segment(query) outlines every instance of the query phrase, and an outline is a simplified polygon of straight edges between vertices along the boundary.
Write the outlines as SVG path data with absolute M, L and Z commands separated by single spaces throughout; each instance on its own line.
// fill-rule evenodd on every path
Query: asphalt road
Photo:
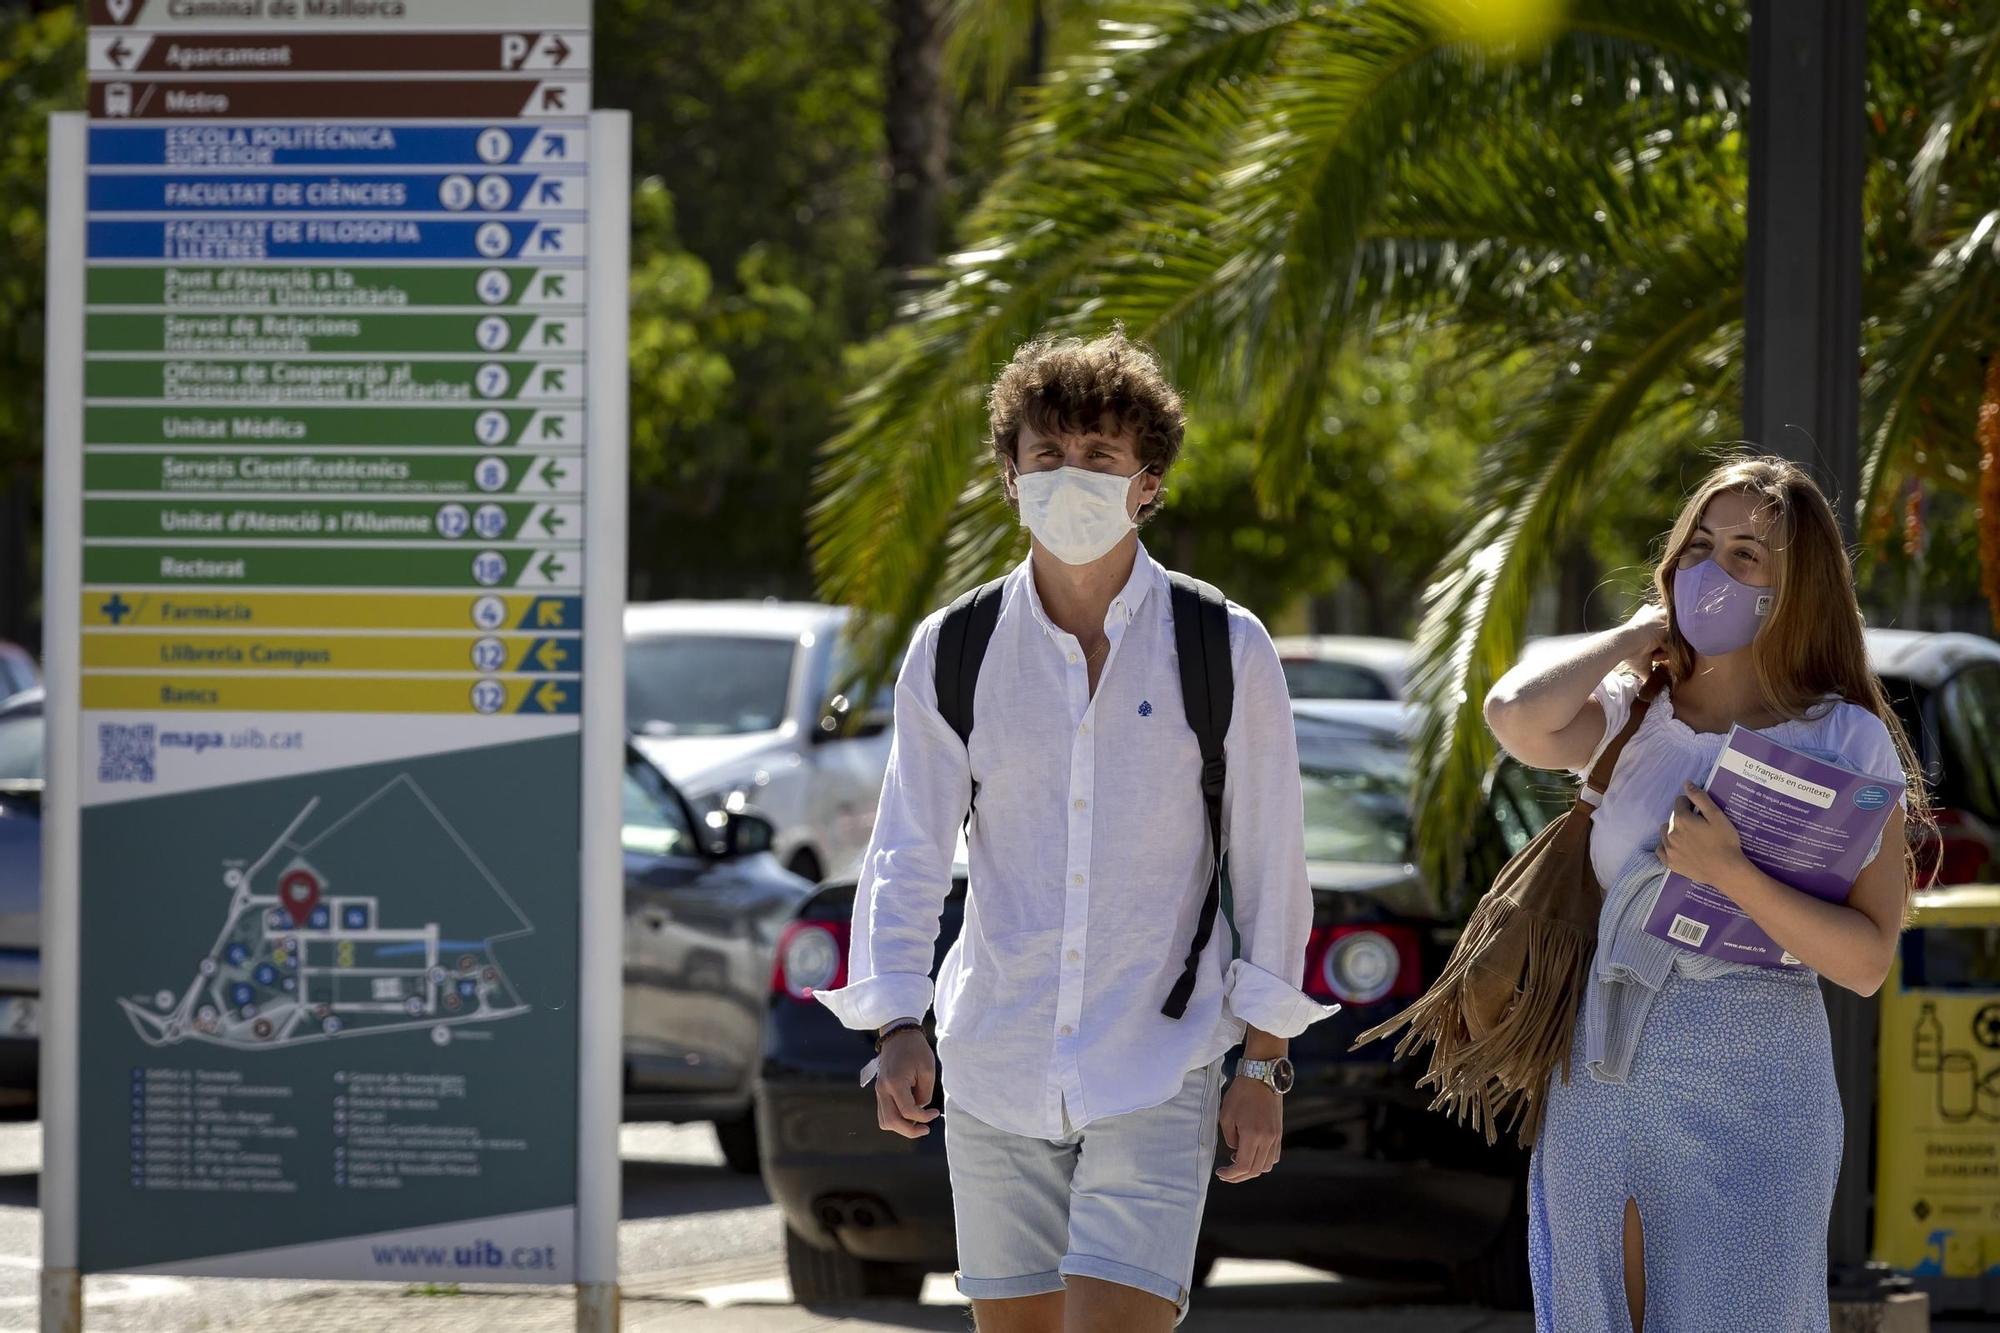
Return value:
M 809 1310 L 792 1304 L 782 1265 L 781 1224 L 759 1181 L 727 1172 L 707 1126 L 627 1125 L 622 1136 L 624 1217 L 620 1234 L 626 1329 L 634 1333 L 869 1333 L 970 1329 L 969 1313 L 943 1274 L 932 1277 L 922 1303 Z M 571 1333 L 574 1318 L 568 1290 L 480 1287 L 416 1288 L 387 1285 L 108 1276 L 86 1280 L 86 1333 L 260 1333 L 300 1328 L 325 1333 Z M 1441 1291 L 1344 1282 L 1289 1265 L 1223 1262 L 1183 1327 L 1186 1333 L 1528 1333 L 1533 1323 L 1524 1315 L 1491 1314 L 1456 1305 Z M 36 1328 L 40 1221 L 36 1201 L 41 1135 L 34 1123 L 0 1123 L 0 1331 Z M 1988 1324 L 1950 1324 L 1959 1333 Z
M 933 1276 L 921 1305 L 876 1305 L 824 1311 L 793 1306 L 784 1276 L 780 1220 L 758 1181 L 727 1172 L 707 1126 L 627 1125 L 622 1136 L 624 1219 L 620 1233 L 626 1329 L 705 1333 L 804 1333 L 822 1330 L 965 1330 L 969 1316 L 946 1276 Z M 476 1287 L 428 1289 L 381 1285 L 106 1276 L 87 1279 L 85 1328 L 91 1333 L 182 1333 L 309 1328 L 318 1333 L 361 1333 L 490 1330 L 569 1333 L 574 1321 L 567 1291 Z M 1530 1327 L 1523 1317 L 1486 1315 L 1445 1304 L 1440 1292 L 1370 1289 L 1287 1265 L 1223 1264 L 1185 1327 L 1190 1331 L 1243 1328 L 1275 1333 L 1294 1327 L 1328 1333 L 1517 1333 Z M 41 1136 L 38 1124 L 0 1122 L 0 1331 L 36 1328 L 40 1220 L 36 1202 Z

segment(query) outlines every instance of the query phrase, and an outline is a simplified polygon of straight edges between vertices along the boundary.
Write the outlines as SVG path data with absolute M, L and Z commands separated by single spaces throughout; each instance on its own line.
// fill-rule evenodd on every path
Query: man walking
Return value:
M 1287 689 L 1272 641 L 1254 616 L 1156 565 L 1137 540 L 1183 441 L 1183 406 L 1151 356 L 1116 331 L 1092 341 L 1042 340 L 1022 347 L 991 388 L 989 439 L 1009 497 L 1032 536 L 1031 557 L 999 583 L 927 619 L 917 630 L 897 684 L 894 741 L 872 842 L 859 873 L 848 986 L 818 996 L 848 1027 L 877 1032 L 877 1103 L 883 1129 L 914 1138 L 930 1133 L 936 1063 L 921 1024 L 934 999 L 946 1076 L 944 1124 L 956 1217 L 960 1290 L 972 1300 L 981 1333 L 1140 1333 L 1171 1328 L 1186 1308 L 1218 1126 L 1232 1157 L 1215 1175 L 1235 1183 L 1268 1173 L 1278 1162 L 1289 1039 L 1329 1012 L 1299 990 L 1312 907 L 1303 854 L 1300 774 Z M 960 826 L 969 827 L 970 885 L 962 931 L 932 984 L 929 973 Z M 1245 1056 L 1218 1107 L 1225 1053 L 1241 1039 Z M 1215 931 L 1216 900 L 1234 897 Z

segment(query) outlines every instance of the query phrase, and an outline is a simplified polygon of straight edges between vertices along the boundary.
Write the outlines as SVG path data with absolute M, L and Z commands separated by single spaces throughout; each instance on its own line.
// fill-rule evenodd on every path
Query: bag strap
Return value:
M 951 603 L 941 622 L 933 675 L 938 710 L 967 749 L 974 722 L 974 700 L 981 664 L 999 617 L 1004 577 L 970 589 Z M 966 819 L 968 827 L 978 793 L 977 779 L 972 782 Z
M 1619 732 L 1599 754 L 1578 794 L 1578 801 L 1593 807 L 1601 803 L 1622 752 L 1641 724 L 1652 703 L 1667 690 L 1671 680 L 1671 670 L 1663 663 L 1655 665 L 1638 693 L 1626 722 Z
M 1187 721 L 1196 736 L 1202 762 L 1200 779 L 1210 836 L 1212 867 L 1188 956 L 1160 1012 L 1178 1021 L 1184 1014 L 1198 979 L 1199 961 L 1212 933 L 1225 882 L 1222 830 L 1222 801 L 1226 783 L 1225 739 L 1232 719 L 1234 687 L 1226 598 L 1213 586 L 1177 573 L 1169 573 L 1170 595 L 1182 696 Z

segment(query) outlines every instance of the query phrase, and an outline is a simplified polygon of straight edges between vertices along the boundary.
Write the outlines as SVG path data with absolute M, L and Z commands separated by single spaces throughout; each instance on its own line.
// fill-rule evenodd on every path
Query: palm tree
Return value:
M 1743 4 L 1675 0 L 1576 0 L 1559 32 L 1536 49 L 1493 53 L 1436 24 L 1416 0 L 1107 0 L 1094 6 L 1095 38 L 1057 57 L 1023 108 L 1002 172 L 964 228 L 964 245 L 907 313 L 892 366 L 852 401 L 845 429 L 825 448 L 812 534 L 824 593 L 872 611 L 874 658 L 884 662 L 924 611 L 1017 558 L 1019 536 L 980 452 L 980 390 L 1017 343 L 1045 329 L 1094 331 L 1115 318 L 1153 345 L 1197 404 L 1257 423 L 1260 497 L 1279 523 L 1297 498 L 1311 424 L 1324 410 L 1330 369 L 1384 337 L 1444 324 L 1474 367 L 1531 366 L 1466 492 L 1476 498 L 1425 599 L 1413 691 L 1428 706 L 1417 753 L 1424 854 L 1436 870 L 1452 864 L 1492 755 L 1478 700 L 1518 654 L 1529 600 L 1602 491 L 1617 478 L 1646 474 L 1735 419 L 1741 330 L 1748 18 Z M 1893 108 L 1882 127 L 1912 139 L 1910 193 L 1950 205 L 1913 212 L 1899 176 L 1893 215 L 1876 217 L 1873 281 L 1879 355 L 1868 385 L 1871 496 L 1924 436 L 1927 353 L 1990 340 L 1994 303 L 1965 296 L 1968 284 L 1989 283 L 1996 261 L 1958 162 L 1992 124 L 1978 119 L 1994 74 L 1991 35 L 1960 35 L 1953 81 L 1931 90 L 1931 130 Z M 1924 54 L 1901 17 L 1877 53 L 1878 77 L 1917 78 Z

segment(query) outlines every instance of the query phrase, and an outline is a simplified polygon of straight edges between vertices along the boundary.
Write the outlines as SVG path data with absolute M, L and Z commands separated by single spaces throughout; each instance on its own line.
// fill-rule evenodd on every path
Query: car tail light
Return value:
M 1915 846 L 1919 888 L 1982 882 L 1989 877 L 1988 870 L 1994 859 L 1994 850 L 1961 811 L 1943 806 L 1935 811 L 1937 833 L 1920 837 Z
M 1421 993 L 1423 981 L 1417 932 L 1404 925 L 1371 924 L 1314 928 L 1307 949 L 1306 990 L 1312 997 L 1355 1005 L 1373 1004 L 1388 1000 L 1413 998 Z
M 772 984 L 773 994 L 786 994 L 796 1000 L 809 1002 L 813 991 L 837 989 L 845 983 L 850 928 L 845 922 L 813 921 L 792 923 L 781 936 L 776 954 Z

